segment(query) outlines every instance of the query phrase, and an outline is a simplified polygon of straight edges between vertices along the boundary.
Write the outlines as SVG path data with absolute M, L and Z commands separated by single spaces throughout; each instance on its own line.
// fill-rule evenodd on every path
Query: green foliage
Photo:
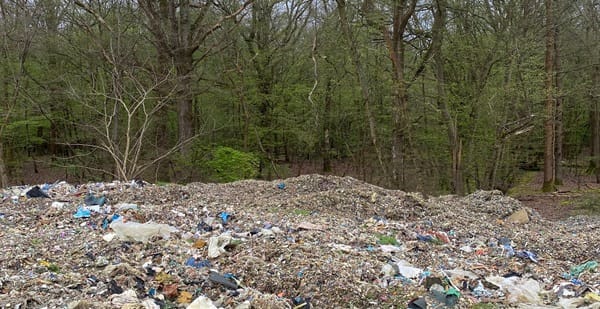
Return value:
M 229 147 L 221 146 L 213 150 L 212 155 L 212 159 L 206 162 L 206 166 L 210 169 L 210 174 L 213 179 L 220 182 L 230 182 L 245 179 L 253 178 L 259 175 L 259 160 L 257 156 L 251 153 L 243 152 Z
M 398 242 L 394 236 L 390 236 L 381 234 L 379 235 L 378 236 L 378 243 L 382 245 L 398 245 Z
M 11 142 L 14 147 L 38 146 L 47 143 L 46 136 L 50 127 L 50 122 L 45 118 L 41 116 L 34 117 L 31 117 L 27 119 L 14 121 L 10 123 L 6 126 L 3 138 Z

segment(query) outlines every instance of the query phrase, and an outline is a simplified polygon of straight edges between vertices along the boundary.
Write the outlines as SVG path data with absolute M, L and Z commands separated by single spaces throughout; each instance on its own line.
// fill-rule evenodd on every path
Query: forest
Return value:
M 69 182 L 142 179 L 152 182 L 225 182 L 248 178 L 277 179 L 308 172 L 350 176 L 388 188 L 439 194 L 464 194 L 479 189 L 509 189 L 525 170 L 538 170 L 544 174 L 544 191 L 554 191 L 565 174 L 587 174 L 600 181 L 600 0 L 162 0 L 0 0 L 0 185 L 22 184 L 27 174 L 50 168 L 58 178 Z

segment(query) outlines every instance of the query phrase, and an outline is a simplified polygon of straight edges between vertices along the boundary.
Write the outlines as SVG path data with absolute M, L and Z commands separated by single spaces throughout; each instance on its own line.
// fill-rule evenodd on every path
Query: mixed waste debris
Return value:
M 600 308 L 600 221 L 597 217 L 579 216 L 560 221 L 547 221 L 534 211 L 498 191 L 478 191 L 465 197 L 449 196 L 432 197 L 380 188 L 349 177 L 306 175 L 272 182 L 249 180 L 226 184 L 155 185 L 139 181 L 73 185 L 65 182 L 6 188 L 0 191 L 0 307 L 5 308 L 294 308 L 473 308 Z

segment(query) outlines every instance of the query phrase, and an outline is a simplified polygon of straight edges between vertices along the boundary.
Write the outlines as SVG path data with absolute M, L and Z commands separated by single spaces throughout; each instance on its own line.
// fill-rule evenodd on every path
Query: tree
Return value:
M 545 108 L 544 141 L 545 145 L 544 152 L 544 180 L 542 190 L 546 192 L 556 191 L 555 151 L 556 133 L 555 129 L 556 113 L 555 88 L 555 26 L 554 17 L 553 0 L 545 0 L 546 14 L 546 33 L 545 37 L 546 41 L 545 72 L 545 89 L 546 93 Z
M 375 119 L 372 113 L 371 92 L 365 69 L 360 57 L 357 41 L 353 34 L 348 17 L 345 0 L 337 0 L 337 7 L 342 30 L 350 50 L 350 54 L 355 68 L 355 72 L 359 82 L 362 96 L 363 103 L 365 108 L 365 115 L 368 123 L 370 139 L 377 156 L 377 159 L 382 172 L 387 179 L 387 170 L 384 164 L 382 155 L 377 135 L 376 124 Z
M 153 152 L 151 148 L 159 149 L 166 148 L 151 142 L 148 136 L 160 112 L 164 110 L 176 91 L 170 74 L 158 74 L 142 65 L 151 63 L 153 55 L 145 52 L 146 48 L 139 48 L 145 41 L 137 35 L 143 29 L 136 21 L 136 8 L 131 2 L 109 3 L 95 3 L 94 7 L 79 1 L 75 3 L 83 10 L 72 10 L 69 21 L 87 34 L 85 38 L 72 37 L 72 45 L 87 44 L 95 46 L 92 50 L 87 49 L 79 50 L 78 58 L 87 59 L 84 71 L 80 72 L 85 78 L 69 81 L 68 96 L 82 106 L 82 114 L 76 124 L 87 136 L 87 140 L 67 143 L 72 147 L 89 149 L 93 154 L 97 149 L 112 162 L 113 169 L 108 169 L 102 164 L 95 166 L 84 165 L 79 167 L 91 170 L 99 170 L 120 180 L 129 180 L 140 176 L 144 171 L 181 148 L 182 142 L 160 151 Z
M 146 18 L 145 22 L 152 36 L 152 42 L 158 53 L 158 63 L 167 65 L 162 70 L 163 75 L 168 74 L 170 67 L 174 67 L 175 71 L 177 91 L 175 97 L 178 116 L 178 123 L 179 143 L 186 145 L 196 135 L 194 125 L 195 115 L 193 105 L 195 96 L 198 91 L 194 86 L 195 67 L 208 56 L 222 48 L 222 43 L 217 41 L 208 42 L 223 25 L 227 20 L 235 20 L 254 0 L 245 0 L 235 11 L 229 11 L 224 7 L 215 7 L 212 1 L 204 1 L 197 3 L 188 0 L 172 1 L 139 0 L 138 3 Z M 188 153 L 189 147 L 185 146 L 181 148 L 183 154 Z M 218 9 L 222 10 L 220 16 Z
M 6 146 L 6 142 L 9 136 L 8 128 L 11 124 L 15 115 L 18 111 L 19 103 L 23 102 L 22 98 L 22 94 L 26 77 L 26 71 L 25 67 L 36 32 L 34 16 L 38 13 L 35 9 L 30 7 L 28 1 L 0 1 L 0 75 L 0 87 L 2 95 L 0 109 L 0 115 L 1 119 L 0 128 L 0 186 L 4 187 L 9 184 L 9 173 L 5 153 L 9 151 Z
M 462 172 L 462 141 L 459 136 L 458 131 L 458 125 L 455 120 L 451 115 L 447 101 L 447 97 L 445 88 L 446 81 L 444 71 L 445 60 L 442 49 L 443 33 L 445 30 L 445 25 L 447 10 L 447 4 L 445 0 L 437 0 L 433 9 L 434 20 L 432 27 L 432 46 L 434 71 L 437 81 L 437 94 L 438 108 L 441 112 L 443 121 L 446 123 L 448 139 L 451 155 L 451 170 L 452 192 L 461 195 L 464 193 L 464 182 Z

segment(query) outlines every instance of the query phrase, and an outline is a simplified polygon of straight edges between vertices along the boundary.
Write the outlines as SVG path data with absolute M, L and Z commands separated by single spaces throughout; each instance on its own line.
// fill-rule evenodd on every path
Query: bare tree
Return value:
M 123 2 L 111 5 L 110 1 L 92 5 L 77 0 L 76 4 L 81 10 L 74 10 L 70 17 L 70 21 L 88 34 L 92 42 L 86 42 L 96 49 L 85 49 L 80 56 L 84 59 L 89 59 L 91 69 L 81 73 L 86 76 L 82 85 L 74 86 L 82 80 L 72 82 L 69 93 L 70 97 L 81 103 L 90 116 L 84 121 L 76 124 L 93 136 L 90 142 L 68 143 L 72 147 L 82 147 L 93 151 L 98 150 L 108 155 L 114 167 L 110 170 L 102 166 L 96 167 L 87 165 L 82 168 L 99 170 L 121 180 L 128 180 L 137 177 L 148 168 L 179 150 L 196 135 L 181 139 L 175 145 L 154 153 L 150 154 L 151 146 L 155 149 L 164 149 L 164 145 L 153 145 L 147 138 L 153 123 L 160 121 L 158 114 L 170 104 L 180 89 L 174 79 L 176 68 L 172 67 L 160 75 L 151 69 L 152 55 L 139 52 L 138 45 L 144 41 L 134 34 L 142 30 L 135 19 L 136 7 L 130 2 Z M 99 55 L 101 61 L 97 62 L 93 57 Z
M 108 154 L 114 163 L 114 169 L 110 171 L 102 168 L 102 171 L 122 180 L 129 180 L 137 177 L 151 166 L 175 152 L 181 147 L 181 142 L 156 157 L 144 158 L 144 152 L 148 150 L 148 144 L 147 135 L 157 113 L 167 105 L 171 96 L 158 95 L 157 89 L 169 82 L 169 76 L 158 77 L 142 68 L 136 68 L 132 70 L 124 70 L 120 78 L 111 77 L 108 81 L 101 75 L 97 77 L 94 89 L 86 95 L 82 96 L 73 88 L 70 94 L 101 119 L 99 123 L 80 124 L 91 131 L 97 138 L 98 144 L 69 144 L 73 146 L 82 146 L 87 148 L 100 150 Z M 113 130 L 114 122 L 122 122 L 122 130 Z M 114 134 L 118 134 L 120 138 L 115 138 Z M 108 89 L 120 89 L 117 91 L 112 91 Z M 123 115 L 119 117 L 119 109 Z M 85 168 L 93 168 L 89 166 L 81 166 Z

